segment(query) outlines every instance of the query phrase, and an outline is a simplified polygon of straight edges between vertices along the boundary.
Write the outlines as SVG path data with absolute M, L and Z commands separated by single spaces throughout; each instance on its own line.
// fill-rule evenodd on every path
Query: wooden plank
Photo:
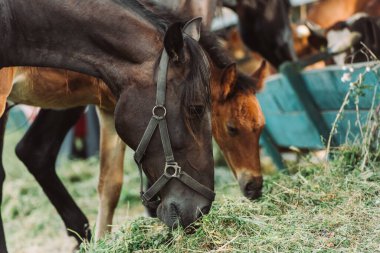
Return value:
M 343 84 L 341 77 L 345 71 L 340 67 L 334 66 L 319 70 L 305 71 L 299 74 L 297 64 L 289 64 L 282 66 L 282 73 L 267 79 L 265 90 L 257 95 L 266 118 L 266 128 L 260 140 L 279 168 L 283 166 L 281 155 L 278 151 L 278 146 L 287 148 L 294 146 L 303 149 L 322 149 L 326 146 L 322 139 L 327 140 L 333 123 L 342 104 L 345 96 L 349 88 L 349 84 Z M 333 136 L 333 146 L 354 142 L 360 135 L 360 130 L 357 124 L 357 114 L 353 97 L 349 104 L 345 106 L 343 117 L 337 125 L 337 134 Z M 379 84 L 380 76 L 379 70 L 366 74 L 362 84 L 373 87 L 364 90 L 364 95 L 359 97 L 360 121 L 363 127 L 367 121 L 368 111 L 372 107 L 374 87 Z M 367 64 L 353 64 L 352 82 L 357 79 L 360 73 L 364 73 Z M 380 104 L 380 95 L 376 96 L 375 105 Z
M 306 71 L 302 73 L 307 88 L 312 95 L 318 107 L 322 110 L 339 110 L 345 96 L 349 89 L 349 82 L 342 83 L 341 78 L 346 71 L 339 69 L 326 69 L 328 70 Z M 364 96 L 360 97 L 360 103 L 359 105 L 361 109 L 370 109 L 371 107 L 373 95 L 373 89 L 369 88 L 363 89 Z M 363 85 L 369 86 L 373 87 L 379 83 L 379 77 L 376 72 L 370 72 L 365 74 L 363 81 Z M 356 68 L 354 65 L 351 81 L 355 81 L 359 79 L 359 74 L 365 72 L 365 67 L 360 67 Z M 355 105 L 352 98 L 350 103 L 345 107 L 348 109 L 355 109 Z
M 313 124 L 317 129 L 323 140 L 323 142 L 327 140 L 330 132 L 328 127 L 324 121 L 319 108 L 315 102 L 312 95 L 308 90 L 306 86 L 305 80 L 300 73 L 299 65 L 296 63 L 292 63 L 288 62 L 281 65 L 280 69 L 281 73 L 285 76 L 289 83 L 292 87 L 297 97 L 301 102 L 308 117 Z M 332 145 L 335 145 L 335 138 L 333 137 L 332 141 Z
M 322 149 L 324 146 L 322 141 L 318 130 L 313 123 L 309 118 L 305 112 L 297 112 L 295 113 L 281 113 L 275 114 L 265 115 L 266 119 L 266 127 L 273 139 L 277 146 L 284 147 L 297 146 L 295 147 L 303 148 Z

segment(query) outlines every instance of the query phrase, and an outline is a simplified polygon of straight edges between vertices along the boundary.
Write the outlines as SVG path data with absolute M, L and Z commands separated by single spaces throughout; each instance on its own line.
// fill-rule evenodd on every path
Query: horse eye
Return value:
M 188 109 L 189 111 L 189 115 L 192 117 L 201 117 L 204 113 L 205 107 L 202 105 L 191 105 L 191 107 L 190 105 Z
M 227 125 L 227 129 L 228 133 L 230 136 L 234 136 L 238 135 L 239 131 L 237 128 L 231 125 Z

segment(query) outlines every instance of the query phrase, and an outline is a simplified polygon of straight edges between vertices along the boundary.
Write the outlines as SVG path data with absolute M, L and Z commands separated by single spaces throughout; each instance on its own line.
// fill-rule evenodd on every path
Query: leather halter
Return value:
M 169 59 L 169 57 L 164 47 L 158 68 L 156 104 L 152 110 L 152 116 L 140 142 L 134 154 L 134 158 L 139 168 L 141 186 L 140 184 L 140 196 L 144 205 L 153 208 L 157 208 L 161 200 L 152 200 L 159 192 L 170 180 L 175 179 L 180 181 L 209 200 L 213 201 L 215 197 L 215 194 L 212 190 L 198 182 L 184 171 L 181 168 L 175 161 L 170 141 L 166 118 L 165 95 L 166 97 L 166 82 Z M 158 126 L 165 156 L 165 165 L 164 172 L 152 186 L 144 192 L 143 188 L 142 161 L 150 141 L 157 127 Z

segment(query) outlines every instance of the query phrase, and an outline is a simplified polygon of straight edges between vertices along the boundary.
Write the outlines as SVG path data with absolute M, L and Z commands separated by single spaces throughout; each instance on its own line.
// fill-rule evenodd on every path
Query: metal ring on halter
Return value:
M 157 120 L 161 120 L 165 118 L 166 114 L 166 110 L 165 106 L 161 105 L 155 105 L 152 110 L 152 113 L 153 117 L 157 119 Z M 161 115 L 159 115 L 157 110 L 158 110 L 161 109 L 163 110 L 163 114 Z
M 181 174 L 181 167 L 176 163 L 168 163 L 165 165 L 164 174 L 167 178 L 175 177 L 179 178 Z M 173 171 L 170 170 L 173 169 Z

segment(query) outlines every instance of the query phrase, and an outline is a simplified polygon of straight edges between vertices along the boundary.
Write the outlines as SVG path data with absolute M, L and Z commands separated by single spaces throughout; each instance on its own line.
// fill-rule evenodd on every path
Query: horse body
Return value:
M 98 79 L 80 73 L 56 69 L 44 68 L 38 68 L 19 67 L 15 68 L 5 68 L 0 70 L 0 76 L 7 75 L 7 72 L 13 74 L 12 92 L 9 95 L 8 100 L 21 104 L 25 104 L 44 108 L 55 109 L 69 108 L 91 104 L 96 104 L 103 110 L 109 111 L 113 113 L 116 104 L 116 100 L 113 94 L 111 93 L 106 84 Z
M 177 162 L 188 175 L 207 188 L 213 189 L 214 180 L 211 138 L 211 129 L 210 110 L 208 106 L 208 84 L 212 75 L 207 59 L 197 41 L 199 37 L 199 19 L 188 22 L 182 30 L 181 22 L 169 26 L 167 21 L 153 14 L 137 1 L 114 0 L 83 2 L 65 0 L 61 1 L 37 0 L 32 2 L 0 0 L 0 34 L 2 42 L 0 46 L 0 66 L 37 66 L 61 68 L 84 73 L 103 79 L 116 100 L 115 119 L 115 128 L 122 140 L 135 150 L 151 116 L 151 112 L 156 99 L 156 66 L 162 55 L 170 67 L 157 71 L 159 73 L 165 73 L 167 86 L 165 90 L 168 131 L 172 141 L 171 145 Z M 212 201 L 177 180 L 170 180 L 160 192 L 161 201 L 158 207 L 158 217 L 172 227 L 177 221 L 185 226 L 197 219 L 201 214 L 199 210 L 208 211 Z M 154 133 L 141 163 L 150 182 L 155 182 L 164 172 L 165 161 L 159 133 Z M 192 108 L 200 108 L 197 121 L 193 120 Z M 1 251 L 6 251 L 4 235 L 0 234 Z M 20 146 L 17 152 L 19 156 L 27 148 Z M 49 184 L 45 178 L 39 178 L 39 183 Z M 56 207 L 60 205 L 59 200 L 55 199 Z M 45 191 L 52 191 L 51 184 Z M 162 52 L 167 53 L 167 59 Z M 45 165 L 54 168 L 52 164 Z M 30 153 L 28 159 L 30 164 Z
M 163 34 L 157 33 L 157 28 L 127 8 L 123 8 L 124 2 L 112 1 L 107 1 L 105 5 L 102 1 L 83 2 L 79 3 L 70 1 L 53 2 L 45 0 L 38 0 L 32 3 L 21 1 L 7 1 L 3 0 L 2 5 L 8 8 L 2 8 L 3 16 L 8 12 L 8 19 L 1 23 L 2 43 L 0 47 L 1 66 L 23 65 L 34 66 L 45 66 L 69 69 L 104 78 L 115 96 L 119 96 L 121 90 L 132 81 L 124 82 L 127 74 L 139 77 L 136 65 L 149 62 L 152 66 L 158 57 L 162 46 Z M 103 20 L 101 13 L 110 13 L 113 18 Z M 131 41 L 145 41 L 139 48 L 133 43 L 127 43 Z M 114 70 L 106 66 L 104 62 L 112 65 Z M 137 30 L 141 31 L 139 33 L 133 32 Z M 9 16 L 12 12 L 12 18 Z M 122 20 L 129 22 L 120 22 Z

